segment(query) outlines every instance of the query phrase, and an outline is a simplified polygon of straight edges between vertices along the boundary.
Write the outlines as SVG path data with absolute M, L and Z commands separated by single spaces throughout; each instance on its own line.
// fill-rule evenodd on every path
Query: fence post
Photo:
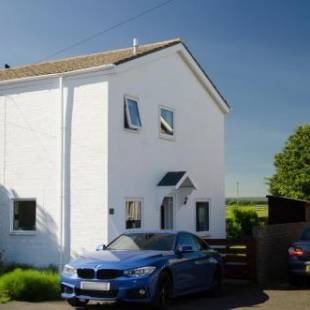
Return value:
M 257 261 L 257 254 L 256 241 L 257 240 L 253 239 L 247 243 L 247 253 L 248 259 L 249 275 L 249 279 L 254 282 L 257 282 L 257 271 L 256 267 Z

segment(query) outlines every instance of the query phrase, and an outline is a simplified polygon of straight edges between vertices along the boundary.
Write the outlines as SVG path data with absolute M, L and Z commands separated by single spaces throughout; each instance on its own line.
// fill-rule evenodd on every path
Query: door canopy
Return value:
M 175 190 L 180 190 L 178 189 L 186 188 L 197 189 L 196 185 L 195 184 L 186 171 L 169 171 L 171 172 L 167 172 L 158 184 L 159 187 L 170 187 Z

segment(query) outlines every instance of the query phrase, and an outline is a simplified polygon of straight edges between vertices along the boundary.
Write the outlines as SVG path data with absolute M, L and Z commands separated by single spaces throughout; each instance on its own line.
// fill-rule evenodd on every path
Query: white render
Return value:
M 229 109 L 193 60 L 182 43 L 117 66 L 107 66 L 66 74 L 24 79 L 0 83 L 0 250 L 5 261 L 42 266 L 52 264 L 61 266 L 72 257 L 95 249 L 97 244 L 109 242 L 125 230 L 125 202 L 129 197 L 142 199 L 142 229 L 160 229 L 160 205 L 165 194 L 174 196 L 174 228 L 195 232 L 195 200 L 206 200 L 210 202 L 210 230 L 201 234 L 210 238 L 225 238 L 224 186 L 224 115 Z M 12 232 L 12 199 L 14 198 L 35 198 L 37 202 L 36 232 Z M 157 184 L 167 172 L 185 170 L 198 189 L 189 191 L 158 188 Z M 138 99 L 142 127 L 137 133 L 124 128 L 124 95 L 132 96 Z M 175 122 L 175 139 L 162 139 L 159 133 L 159 106 L 167 107 L 174 110 Z M 114 208 L 114 214 L 109 214 L 109 208 Z M 184 197 L 189 197 L 185 206 Z

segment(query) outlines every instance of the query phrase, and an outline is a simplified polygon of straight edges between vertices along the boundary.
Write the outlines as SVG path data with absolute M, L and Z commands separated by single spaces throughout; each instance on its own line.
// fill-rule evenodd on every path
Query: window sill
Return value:
M 36 235 L 37 231 L 31 231 L 19 230 L 15 230 L 14 232 L 14 230 L 10 232 L 10 235 L 16 235 L 27 236 L 31 236 Z
M 141 132 L 141 128 L 137 129 L 126 128 L 122 128 L 124 129 L 124 132 L 136 134 L 139 134 Z
M 196 231 L 196 234 L 201 237 L 203 238 L 207 238 L 211 237 L 210 231 Z
M 175 135 L 171 136 L 169 135 L 161 134 L 160 133 L 159 138 L 164 140 L 171 141 L 175 142 L 176 138 Z

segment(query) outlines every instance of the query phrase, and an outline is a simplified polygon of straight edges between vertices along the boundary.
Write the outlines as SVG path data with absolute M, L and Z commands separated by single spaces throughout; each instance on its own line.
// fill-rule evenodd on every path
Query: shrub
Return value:
M 240 238 L 242 235 L 241 225 L 232 219 L 227 219 L 226 223 L 227 227 L 227 237 L 230 239 L 240 239 Z
M 48 270 L 22 269 L 19 268 L 7 273 L 0 277 L 0 300 L 4 301 L 10 300 L 33 301 L 54 300 L 59 299 L 60 291 L 59 282 L 59 278 L 58 274 L 52 271 Z
M 232 217 L 228 224 L 228 237 L 232 239 L 236 239 L 244 237 L 251 237 L 252 235 L 252 231 L 254 227 L 260 225 L 260 220 L 256 211 L 252 210 L 242 210 L 242 208 L 235 207 L 232 211 L 233 216 Z

